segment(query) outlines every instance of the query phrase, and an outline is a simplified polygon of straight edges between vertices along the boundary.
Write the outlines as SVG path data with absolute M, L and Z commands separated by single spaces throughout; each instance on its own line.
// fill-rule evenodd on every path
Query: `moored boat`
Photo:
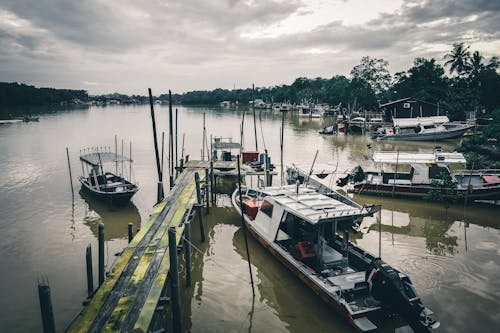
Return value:
M 409 171 L 405 172 L 371 171 L 365 172 L 360 166 L 356 167 L 346 176 L 337 180 L 337 185 L 342 186 L 349 184 L 348 192 L 362 194 L 391 195 L 403 197 L 424 198 L 432 191 L 444 198 L 460 201 L 466 200 L 500 200 L 500 170 L 473 170 L 451 171 L 450 164 L 465 164 L 466 160 L 463 154 L 455 152 L 449 153 L 444 152 L 438 147 L 432 152 L 428 153 L 400 152 L 374 152 L 373 161 L 380 165 L 393 164 L 409 166 Z
M 380 259 L 349 242 L 349 233 L 356 230 L 364 217 L 373 215 L 380 207 L 376 206 L 361 206 L 346 197 L 339 199 L 322 194 L 311 188 L 297 185 L 279 187 L 253 188 L 243 187 L 241 193 L 237 189 L 232 196 L 232 203 L 245 220 L 248 230 L 265 248 L 336 311 L 347 319 L 354 328 L 361 332 L 373 331 L 388 322 L 408 324 L 416 331 L 424 331 L 438 327 L 439 323 L 432 312 L 422 304 L 409 277 L 388 265 Z
M 461 137 L 468 130 L 473 127 L 472 125 L 457 123 L 450 123 L 449 119 L 445 116 L 435 116 L 431 117 L 405 118 L 397 118 L 393 119 L 393 125 L 379 128 L 373 138 L 379 140 L 424 141 L 431 141 L 451 139 Z
M 108 151 L 103 151 L 100 149 L 91 149 L 79 157 L 82 165 L 82 175 L 78 178 L 84 190 L 94 197 L 104 201 L 111 205 L 119 206 L 128 203 L 132 197 L 139 189 L 137 185 L 126 179 L 121 175 L 118 174 L 118 165 L 122 166 L 124 162 L 132 163 L 131 158 Z M 116 167 L 115 173 L 109 171 L 105 171 L 104 163 L 114 163 Z M 131 165 L 128 166 L 131 174 Z M 122 167 L 122 173 L 124 172 Z

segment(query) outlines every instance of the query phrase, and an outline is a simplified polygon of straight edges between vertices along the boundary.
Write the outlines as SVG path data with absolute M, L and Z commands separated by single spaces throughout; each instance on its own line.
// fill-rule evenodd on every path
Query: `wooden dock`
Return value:
M 195 179 L 196 171 L 203 180 L 205 173 L 204 167 L 206 163 L 198 161 L 190 161 L 176 180 L 175 185 L 162 201 L 156 205 L 147 222 L 135 236 L 121 255 L 103 283 L 97 290 L 89 303 L 75 319 L 66 331 L 71 332 L 148 332 L 161 297 L 164 293 L 168 273 L 170 269 L 168 231 L 171 226 L 176 228 L 176 241 L 179 246 L 184 230 L 184 223 L 192 218 L 193 208 L 198 202 Z

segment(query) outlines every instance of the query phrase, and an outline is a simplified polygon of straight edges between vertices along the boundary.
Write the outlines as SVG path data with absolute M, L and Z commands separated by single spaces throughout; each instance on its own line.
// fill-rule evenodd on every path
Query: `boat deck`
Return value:
M 117 262 L 108 274 L 106 279 L 96 292 L 89 304 L 78 316 L 67 330 L 69 332 L 97 332 L 108 331 L 112 332 L 125 331 L 147 332 L 153 320 L 154 314 L 165 286 L 170 266 L 168 246 L 168 228 L 177 227 L 176 243 L 179 244 L 184 230 L 184 223 L 190 218 L 193 207 L 197 200 L 196 195 L 195 172 L 199 172 L 201 179 L 205 175 L 200 168 L 201 163 L 193 161 L 188 163 L 184 172 L 180 174 L 173 189 L 166 195 L 165 199 L 155 206 L 153 211 L 148 220 L 122 253 Z

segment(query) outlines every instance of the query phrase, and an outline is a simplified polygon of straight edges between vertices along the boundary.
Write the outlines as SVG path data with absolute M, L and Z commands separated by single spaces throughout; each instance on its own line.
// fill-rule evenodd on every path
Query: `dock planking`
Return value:
M 194 206 L 197 202 L 195 179 L 194 175 L 197 171 L 201 177 L 205 176 L 202 169 L 206 164 L 199 161 L 190 161 L 183 172 L 179 176 L 174 187 L 161 202 L 156 205 L 147 222 L 124 250 L 102 285 L 97 290 L 88 306 L 82 311 L 67 330 L 69 332 L 147 332 L 166 282 L 170 266 L 168 251 L 168 229 L 176 226 L 176 244 L 180 243 L 184 229 L 184 222 L 190 218 Z

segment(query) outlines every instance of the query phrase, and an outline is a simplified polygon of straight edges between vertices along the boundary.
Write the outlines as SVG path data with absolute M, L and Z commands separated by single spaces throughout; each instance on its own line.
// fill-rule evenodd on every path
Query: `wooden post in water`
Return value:
M 250 258 L 248 243 L 247 234 L 246 223 L 244 218 L 245 208 L 244 210 L 244 205 L 241 203 L 244 202 L 240 199 L 241 219 L 243 231 L 244 235 L 245 245 L 247 256 L 249 271 L 251 283 L 253 297 L 255 297 L 255 292 L 254 288 L 253 277 Z M 242 194 L 241 185 L 241 174 L 240 161 L 240 157 L 238 154 L 237 158 L 238 176 L 238 186 L 240 198 Z
M 252 106 L 253 116 L 254 126 L 255 144 L 255 151 L 258 152 L 257 134 L 256 121 L 256 116 L 254 104 L 254 100 L 252 100 Z M 252 84 L 252 99 L 254 96 L 253 92 L 254 90 L 254 84 Z
M 104 225 L 103 223 L 99 223 L 98 230 L 98 277 L 99 287 L 103 283 L 105 278 L 104 261 Z
M 176 241 L 176 227 L 170 227 L 168 231 L 169 247 L 170 269 L 169 273 L 171 280 L 171 300 L 173 320 L 173 329 L 174 333 L 181 333 L 181 324 L 180 301 L 179 284 L 178 261 Z
M 118 149 L 117 136 L 115 133 L 115 174 L 118 175 L 118 161 L 117 157 L 118 153 L 117 155 Z
M 68 147 L 66 147 L 66 149 L 68 165 L 70 179 L 70 183 L 71 187 L 72 197 L 74 197 L 74 192 L 72 178 L 72 174 L 70 162 L 69 151 Z M 81 175 L 84 176 L 86 175 Z
M 284 122 L 285 114 L 286 113 L 282 112 L 281 126 L 280 139 L 280 148 L 281 170 L 280 177 L 281 175 L 280 183 L 282 187 L 284 184 L 284 138 Z
M 397 151 L 396 166 L 396 168 L 395 173 L 393 179 L 392 194 L 392 198 L 394 198 L 395 191 L 396 179 L 398 171 L 399 155 L 399 148 Z
M 190 222 L 188 221 L 183 225 L 185 226 L 184 233 L 185 258 L 186 268 L 186 284 L 188 287 L 191 286 L 191 239 Z
M 216 193 L 215 183 L 215 179 L 213 166 L 213 162 L 214 161 L 210 160 L 210 177 L 211 195 L 212 203 L 215 203 Z
M 205 240 L 205 235 L 203 222 L 202 209 L 201 189 L 200 188 L 200 180 L 198 172 L 196 172 L 195 175 L 196 192 L 197 198 L 197 202 L 196 206 L 199 222 L 200 227 L 201 241 L 204 242 Z
M 157 202 L 160 202 L 163 198 L 163 197 L 162 174 L 159 155 L 158 148 L 155 117 L 154 112 L 153 99 L 151 89 L 152 88 L 148 88 L 150 105 L 152 122 L 153 132 L 154 143 L 155 153 L 157 168 L 158 178 L 159 180 L 157 186 Z
M 94 290 L 93 281 L 93 272 L 92 255 L 91 246 L 89 243 L 86 248 L 86 265 L 87 279 L 87 283 L 88 297 L 90 298 L 92 295 Z
M 128 223 L 128 243 L 130 243 L 132 241 L 133 237 L 133 223 L 129 222 L 131 223 Z
M 209 204 L 210 200 L 209 195 L 209 182 L 210 178 L 209 176 L 209 172 L 208 168 L 205 168 L 205 189 L 204 187 L 205 193 L 206 210 L 206 214 L 209 214 Z
M 269 157 L 267 149 L 265 149 L 265 174 L 266 186 L 271 186 L 270 169 L 269 161 Z
M 38 284 L 38 290 L 40 306 L 41 314 L 42 318 L 43 330 L 44 333 L 54 333 L 56 332 L 55 328 L 55 324 L 52 304 L 51 299 L 50 287 L 47 282 L 39 281 Z
M 173 137 L 173 124 L 172 103 L 172 99 L 171 90 L 169 90 L 169 141 L 170 145 L 169 145 L 170 167 L 170 189 L 172 189 L 174 185 L 174 163 L 173 158 L 174 160 Z
M 176 176 L 177 178 L 178 170 L 178 110 L 176 107 L 175 112 L 175 164 Z
M 379 238 L 379 242 L 378 257 L 381 258 L 381 231 L 382 233 L 381 226 L 381 207 L 380 207 L 377 215 L 378 223 Z

